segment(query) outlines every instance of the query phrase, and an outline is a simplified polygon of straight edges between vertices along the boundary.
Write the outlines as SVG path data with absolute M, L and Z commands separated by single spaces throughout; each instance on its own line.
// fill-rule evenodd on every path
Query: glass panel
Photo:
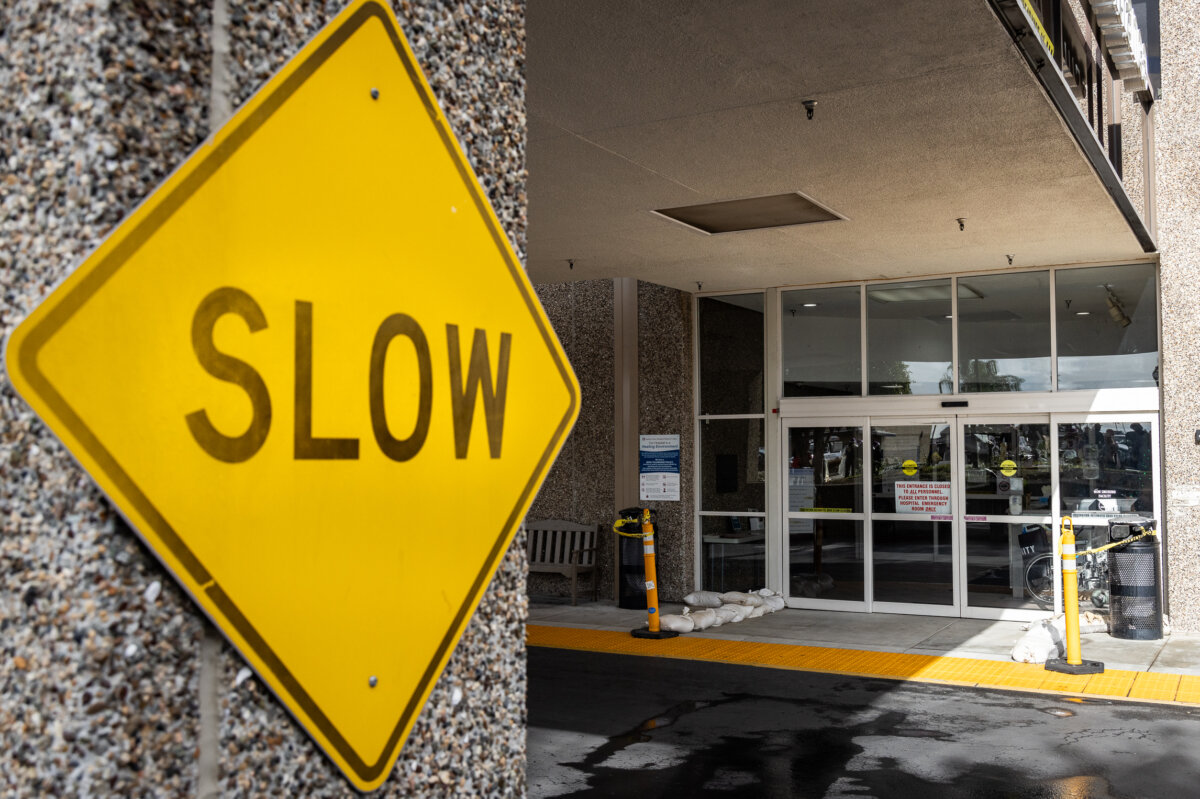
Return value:
M 765 512 L 765 456 L 762 419 L 735 419 L 730 420 L 702 420 L 700 424 L 701 446 L 701 511 Z
M 789 523 L 790 596 L 799 597 L 855 601 L 864 601 L 864 531 L 863 522 L 851 519 L 791 519 Z
M 1058 386 L 1060 390 L 1120 387 L 1153 387 L 1158 385 L 1157 316 L 1154 266 L 1139 265 L 1061 270 L 1056 271 L 1056 321 L 1058 356 Z
M 1058 425 L 1061 504 L 1062 514 L 1071 516 L 1076 524 L 1105 523 L 1107 519 L 1123 514 L 1134 514 L 1144 517 L 1155 516 L 1153 501 L 1152 448 L 1153 423 L 1149 420 L 1136 422 L 1062 423 Z
M 724 517 L 702 516 L 701 521 L 703 556 L 703 578 L 705 590 L 724 592 L 732 590 L 757 590 L 765 585 L 765 532 L 762 517 Z
M 871 427 L 871 442 L 873 466 L 872 485 L 872 510 L 877 513 L 925 513 L 950 514 L 950 482 L 952 474 L 949 425 L 942 423 L 912 425 L 884 425 Z
M 953 605 L 952 526 L 951 522 L 917 521 L 896 521 L 875 519 L 872 523 L 873 550 L 874 600 L 884 602 Z
M 966 515 L 1030 515 L 1043 516 L 1049 514 L 1052 489 L 1050 461 L 1050 424 L 1004 424 L 964 425 L 963 454 L 965 469 Z
M 959 279 L 958 326 L 960 392 L 1023 391 L 1051 391 L 1049 272 L 1028 272 Z
M 1033 592 L 1038 592 L 1053 604 L 1053 573 L 1040 556 L 1051 551 L 1049 525 L 1042 524 L 988 523 L 970 522 L 966 524 L 967 578 L 968 605 L 982 607 L 1035 610 L 1046 607 L 1034 601 Z M 1029 577 L 1027 589 L 1026 571 L 1037 560 L 1038 565 Z
M 862 427 L 815 427 L 811 428 L 790 428 L 788 432 L 789 473 L 788 478 L 788 510 L 794 512 L 862 512 L 863 466 Z
M 843 287 L 781 292 L 784 397 L 834 396 L 839 395 L 860 396 L 862 392 L 861 379 L 862 360 L 860 286 Z
M 763 413 L 764 296 L 760 293 L 703 298 L 698 301 L 700 364 L 700 414 L 705 415 Z
M 940 280 L 871 286 L 867 288 L 869 391 L 870 395 L 953 393 L 951 326 L 951 280 Z

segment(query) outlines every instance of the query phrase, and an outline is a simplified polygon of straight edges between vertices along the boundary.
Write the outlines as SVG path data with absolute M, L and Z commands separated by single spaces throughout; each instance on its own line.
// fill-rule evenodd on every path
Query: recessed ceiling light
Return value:
M 1081 316 L 1085 316 L 1090 315 L 1090 312 L 1086 311 L 1079 311 L 1074 313 L 1076 314 L 1074 315 Z
M 804 303 L 802 307 L 809 308 L 816 307 L 819 305 L 816 303 Z

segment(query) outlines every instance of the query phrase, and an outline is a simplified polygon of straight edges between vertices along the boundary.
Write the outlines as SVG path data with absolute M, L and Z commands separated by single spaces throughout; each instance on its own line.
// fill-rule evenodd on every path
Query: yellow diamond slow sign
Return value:
M 557 339 L 390 11 L 373 1 L 351 5 L 115 231 L 13 334 L 5 357 L 13 383 L 95 479 L 182 584 L 357 788 L 368 791 L 381 785 L 578 413 L 578 386 Z

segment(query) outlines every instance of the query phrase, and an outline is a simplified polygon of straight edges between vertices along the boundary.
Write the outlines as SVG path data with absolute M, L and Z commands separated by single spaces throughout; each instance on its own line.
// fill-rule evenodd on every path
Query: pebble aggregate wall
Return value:
M 1200 153 L 1195 145 L 1200 138 L 1200 29 L 1197 4 L 1182 0 L 1165 0 L 1160 4 L 1162 92 L 1155 114 L 1162 321 L 1162 383 L 1164 410 L 1163 450 L 1164 454 L 1168 568 L 1171 575 L 1168 598 L 1173 630 L 1200 632 L 1200 585 L 1195 566 L 1200 560 L 1200 508 L 1190 496 L 1200 490 L 1200 459 L 1193 432 L 1200 427 L 1200 400 L 1195 389 L 1200 372 L 1200 278 L 1200 191 Z
M 679 434 L 681 451 L 680 501 L 650 503 L 657 513 L 656 563 L 661 601 L 679 601 L 694 589 L 695 528 L 694 523 L 694 414 L 691 294 L 639 280 L 638 286 L 639 434 Z
M 114 514 L 67 453 L 14 394 L 6 378 L 0 378 L 0 672 L 0 796 L 186 796 L 195 793 L 197 732 L 196 649 L 202 624 L 188 601 Z M 20 2 L 0 6 L 0 169 L 3 212 L 0 222 L 0 269 L 3 285 L 0 319 L 4 337 L 138 201 L 207 135 L 208 6 L 193 3 L 104 5 L 83 3 Z
M 0 796 L 192 796 L 197 792 L 197 654 L 203 623 L 189 601 L 114 514 L 84 474 L 4 380 L 0 385 L 0 509 L 4 520 L 0 559 Z M 208 134 L 210 4 L 180 0 L 172 3 L 9 2 L 0 7 L 0 157 L 3 215 L 0 221 L 0 266 L 4 291 L 0 319 L 5 336 L 85 254 Z M 380 796 L 511 796 L 525 793 L 524 547 L 519 539 L 506 555 Z M 515 2 L 402 2 L 394 9 L 519 256 L 524 257 L 524 5 Z M 354 796 L 342 777 L 227 647 L 222 659 L 221 796 Z M 341 7 L 341 3 L 230 2 L 234 105 L 243 101 Z
M 604 524 L 598 543 L 598 585 L 601 598 L 613 598 L 614 574 L 614 536 L 609 532 L 615 511 L 614 436 L 614 299 L 611 279 L 538 285 L 537 292 L 580 382 L 582 399 L 580 416 L 562 452 L 531 508 L 529 519 L 561 518 L 582 523 Z M 529 574 L 528 589 L 531 595 L 570 596 L 569 580 L 559 575 Z

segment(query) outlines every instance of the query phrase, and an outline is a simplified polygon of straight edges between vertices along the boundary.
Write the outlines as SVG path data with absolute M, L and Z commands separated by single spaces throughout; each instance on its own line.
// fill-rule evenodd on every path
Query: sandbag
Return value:
M 665 614 L 660 617 L 660 629 L 680 633 L 685 633 L 692 632 L 694 628 L 694 621 L 690 615 Z
M 756 594 L 749 594 L 741 592 L 726 592 L 720 595 L 724 604 L 735 604 L 754 607 L 762 604 L 762 597 Z
M 762 588 L 755 592 L 752 592 L 764 597 L 768 597 L 776 595 L 774 591 L 768 588 Z
M 735 614 L 733 619 L 730 621 L 739 622 L 745 619 L 748 615 L 751 609 L 749 606 L 737 604 L 727 604 L 722 606 L 722 609 L 731 611 Z
M 1040 622 L 1032 625 L 1030 630 L 1016 642 L 1011 656 L 1014 661 L 1026 663 L 1043 663 L 1051 657 L 1061 657 L 1065 652 L 1065 646 L 1060 646 L 1062 642 L 1061 637 L 1056 640 L 1053 626 Z
M 764 606 L 767 610 L 767 612 L 776 612 L 785 608 L 786 606 L 786 602 L 784 598 L 778 595 L 775 595 L 764 598 Z
M 751 608 L 747 618 L 757 618 L 763 616 L 766 611 L 765 605 L 759 605 Z
M 713 609 L 721 607 L 723 603 L 719 593 L 711 591 L 696 591 L 682 598 L 686 605 L 697 608 L 709 608 Z
M 738 613 L 733 610 L 723 607 L 712 610 L 716 617 L 716 621 L 713 626 L 720 626 L 727 623 L 732 623 L 738 620 Z
M 703 609 L 689 615 L 693 621 L 694 627 L 694 631 L 701 631 L 713 626 L 716 622 L 716 613 L 714 609 Z

